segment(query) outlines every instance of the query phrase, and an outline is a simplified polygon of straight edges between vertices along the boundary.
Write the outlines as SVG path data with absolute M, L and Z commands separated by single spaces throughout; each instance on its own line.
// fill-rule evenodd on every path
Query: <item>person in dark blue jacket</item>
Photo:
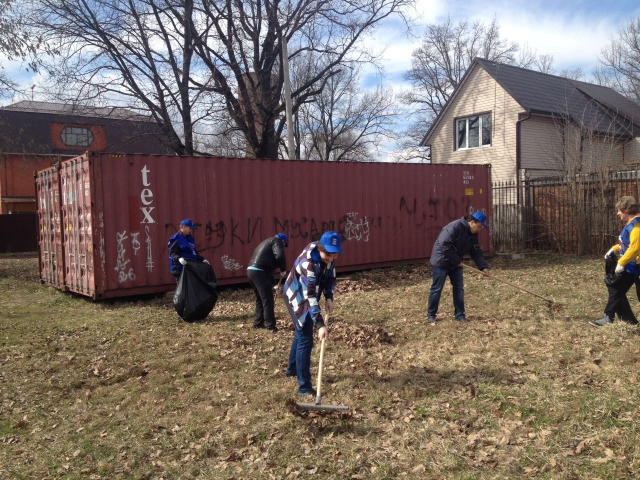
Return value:
M 191 219 L 187 218 L 180 222 L 179 231 L 170 238 L 168 243 L 169 253 L 169 268 L 172 275 L 176 278 L 176 282 L 178 281 L 184 265 L 190 260 L 200 261 L 209 264 L 209 262 L 198 254 L 193 236 L 194 232 L 197 228 Z
M 256 301 L 254 328 L 265 328 L 273 332 L 278 332 L 274 310 L 273 273 L 277 267 L 280 271 L 280 279 L 284 278 L 286 274 L 286 259 L 284 248 L 288 246 L 288 236 L 283 233 L 279 233 L 274 236 L 266 239 L 259 244 L 254 251 L 247 269 L 247 276 L 254 290 Z
M 431 325 L 435 324 L 440 299 L 446 278 L 449 277 L 453 290 L 453 300 L 456 320 L 463 323 L 468 323 L 465 314 L 463 272 L 462 262 L 464 255 L 469 254 L 479 268 L 485 275 L 489 277 L 489 270 L 478 239 L 478 233 L 483 228 L 488 228 L 486 224 L 486 215 L 481 212 L 476 212 L 471 215 L 452 222 L 445 226 L 435 242 L 430 259 L 430 263 L 432 267 L 433 279 L 428 302 L 428 320 Z

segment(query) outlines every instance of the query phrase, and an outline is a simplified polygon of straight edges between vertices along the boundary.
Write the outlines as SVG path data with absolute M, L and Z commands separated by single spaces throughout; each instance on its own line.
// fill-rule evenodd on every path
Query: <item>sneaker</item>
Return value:
M 310 389 L 308 390 L 298 390 L 298 394 L 301 395 L 310 395 L 316 397 L 317 395 L 317 393 L 315 389 Z
M 429 324 L 431 325 L 435 325 L 436 323 L 436 318 L 434 317 L 428 316 L 427 319 Z
M 469 323 L 469 320 L 465 317 L 459 317 L 461 318 L 456 318 L 456 322 L 457 321 L 461 323 Z
M 613 323 L 613 320 L 605 314 L 604 313 L 603 317 L 595 321 L 589 321 L 590 324 L 597 327 L 601 327 Z

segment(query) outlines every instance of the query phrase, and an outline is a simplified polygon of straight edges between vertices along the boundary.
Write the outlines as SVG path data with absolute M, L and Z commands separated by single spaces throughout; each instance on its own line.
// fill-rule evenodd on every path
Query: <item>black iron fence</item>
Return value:
M 604 252 L 614 244 L 622 226 L 616 215 L 615 204 L 621 196 L 628 195 L 638 198 L 639 186 L 639 172 L 635 170 L 601 175 L 594 174 L 571 177 L 540 179 L 525 179 L 520 182 L 498 182 L 493 184 L 493 204 L 492 235 L 496 252 L 550 251 L 578 254 L 596 254 Z
M 0 215 L 0 253 L 8 253 L 33 252 L 38 250 L 38 227 L 37 216 L 35 212 L 27 212 L 29 213 L 7 214 Z

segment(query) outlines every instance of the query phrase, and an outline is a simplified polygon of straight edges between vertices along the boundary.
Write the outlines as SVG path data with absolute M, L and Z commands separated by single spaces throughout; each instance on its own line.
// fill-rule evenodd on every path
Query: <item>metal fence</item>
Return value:
M 520 182 L 498 182 L 493 184 L 493 207 L 492 234 L 495 252 L 551 251 L 581 255 L 602 253 L 614 244 L 622 226 L 616 215 L 615 204 L 621 196 L 630 195 L 638 198 L 639 186 L 639 171 L 610 172 L 604 175 L 591 174 L 572 177 L 533 179 L 526 178 Z
M 0 253 L 34 252 L 38 250 L 38 227 L 37 216 L 35 212 L 27 212 L 29 213 L 7 214 L 0 215 Z

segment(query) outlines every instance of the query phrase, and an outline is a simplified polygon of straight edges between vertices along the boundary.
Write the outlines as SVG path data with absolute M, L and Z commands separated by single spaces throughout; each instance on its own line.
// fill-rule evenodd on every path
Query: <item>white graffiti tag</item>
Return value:
M 234 259 L 230 258 L 228 258 L 228 255 L 224 255 L 220 258 L 224 268 L 228 270 L 238 270 L 242 268 L 242 266 L 237 263 Z
M 132 238 L 131 243 L 132 243 L 132 247 L 134 251 L 134 255 L 137 256 L 137 252 L 140 248 L 141 245 L 138 239 L 139 232 L 132 232 L 131 234 Z
M 146 267 L 149 272 L 152 272 L 154 263 L 153 264 L 152 249 L 152 240 L 149 233 L 149 227 L 145 225 L 145 230 L 146 238 L 145 242 L 147 246 L 147 254 Z
M 117 263 L 115 269 L 118 273 L 118 279 L 119 283 L 123 283 L 129 280 L 135 280 L 136 277 L 133 268 L 129 268 L 127 273 L 127 266 L 130 262 L 130 260 L 125 258 L 126 250 L 124 246 L 124 242 L 128 237 L 125 230 L 122 233 L 116 232 L 116 239 L 118 244 L 117 249 L 118 254 L 117 259 Z
M 347 221 L 345 227 L 345 233 L 348 240 L 352 240 L 368 242 L 369 238 L 369 225 L 366 216 L 357 223 L 355 222 L 358 214 L 355 212 L 347 214 Z

